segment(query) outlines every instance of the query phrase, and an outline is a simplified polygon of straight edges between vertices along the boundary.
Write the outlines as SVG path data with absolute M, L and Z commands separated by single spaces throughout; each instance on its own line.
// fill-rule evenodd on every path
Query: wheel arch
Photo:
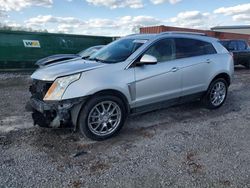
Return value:
M 72 119 L 74 126 L 74 130 L 76 130 L 80 127 L 78 127 L 79 121 L 79 115 L 81 111 L 84 107 L 85 104 L 94 97 L 106 95 L 109 95 L 116 96 L 120 98 L 124 104 L 126 111 L 127 116 L 130 112 L 130 108 L 128 100 L 125 95 L 121 92 L 117 90 L 111 89 L 104 89 L 106 90 L 102 90 L 95 93 L 86 97 L 86 100 L 85 100 L 76 107 L 75 108 L 73 113 L 75 113 L 77 114 L 74 114 L 74 118 L 72 114 Z
M 99 91 L 92 95 L 89 99 L 92 99 L 90 98 L 95 97 L 101 95 L 109 95 L 116 96 L 120 98 L 124 104 L 126 109 L 126 113 L 129 113 L 130 109 L 128 100 L 126 96 L 121 92 L 117 90 L 113 89 L 107 89 Z
M 227 83 L 229 87 L 231 83 L 231 78 L 228 73 L 220 73 L 216 75 L 210 82 L 210 84 L 215 80 L 219 78 L 221 78 L 225 79 L 225 80 Z

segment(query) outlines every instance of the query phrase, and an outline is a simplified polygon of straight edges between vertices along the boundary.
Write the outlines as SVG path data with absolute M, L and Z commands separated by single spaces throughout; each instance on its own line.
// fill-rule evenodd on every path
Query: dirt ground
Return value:
M 137 116 L 130 117 L 119 135 L 106 141 L 97 142 L 81 138 L 70 130 L 59 130 L 43 129 L 33 126 L 30 113 L 25 111 L 25 104 L 29 97 L 28 87 L 30 80 L 28 74 L 0 74 L 0 187 L 122 187 L 250 187 L 250 71 L 240 67 L 236 69 L 234 81 L 230 88 L 228 98 L 224 106 L 217 110 L 212 111 L 205 109 L 197 102 L 152 112 Z

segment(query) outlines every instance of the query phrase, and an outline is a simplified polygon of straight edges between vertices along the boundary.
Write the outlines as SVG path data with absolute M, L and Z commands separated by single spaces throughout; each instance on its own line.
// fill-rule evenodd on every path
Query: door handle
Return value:
M 173 67 L 171 70 L 171 72 L 176 72 L 180 69 L 177 67 Z
M 211 63 L 211 60 L 209 59 L 208 58 L 205 62 L 209 64 Z

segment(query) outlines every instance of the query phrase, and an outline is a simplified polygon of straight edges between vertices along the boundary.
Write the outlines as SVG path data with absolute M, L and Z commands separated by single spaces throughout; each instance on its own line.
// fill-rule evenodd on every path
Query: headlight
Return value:
M 57 78 L 47 92 L 44 98 L 44 100 L 61 100 L 62 97 L 65 91 L 69 85 L 80 78 L 81 74 L 80 73 L 78 74 L 72 75 L 59 78 Z

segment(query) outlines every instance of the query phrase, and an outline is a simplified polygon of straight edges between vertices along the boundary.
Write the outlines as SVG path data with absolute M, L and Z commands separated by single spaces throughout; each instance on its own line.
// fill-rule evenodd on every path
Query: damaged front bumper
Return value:
M 32 111 L 32 116 L 34 123 L 34 125 L 38 125 L 41 127 L 59 128 L 60 127 L 76 127 L 77 122 L 77 118 L 82 106 L 86 100 L 86 97 L 82 98 L 79 98 L 66 100 L 51 102 L 45 102 L 35 98 L 31 98 L 26 107 L 27 111 Z

